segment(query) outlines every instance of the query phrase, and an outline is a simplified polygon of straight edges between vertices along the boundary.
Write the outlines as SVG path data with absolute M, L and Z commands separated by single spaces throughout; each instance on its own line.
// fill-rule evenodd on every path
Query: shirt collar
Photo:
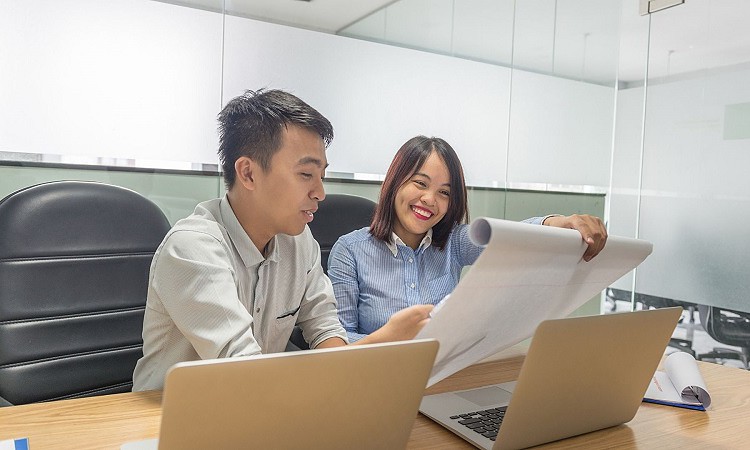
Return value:
M 402 240 L 401 238 L 397 236 L 395 232 L 392 232 L 391 236 L 391 240 L 386 242 L 387 246 L 395 258 L 398 254 L 398 245 L 407 246 Z M 417 251 L 426 249 L 431 245 L 433 232 L 431 227 L 425 235 L 417 248 Z
M 242 227 L 233 210 L 226 195 L 221 198 L 220 207 L 221 221 L 244 264 L 247 267 L 257 266 L 265 260 L 278 261 L 278 252 L 276 242 L 277 237 L 275 236 L 267 243 L 268 255 L 266 258 L 256 247 Z

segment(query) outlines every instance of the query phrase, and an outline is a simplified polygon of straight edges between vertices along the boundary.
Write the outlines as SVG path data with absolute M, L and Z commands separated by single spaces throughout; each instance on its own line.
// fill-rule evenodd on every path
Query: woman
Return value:
M 417 136 L 406 142 L 398 151 L 387 172 L 371 225 L 342 236 L 332 248 L 329 258 L 328 275 L 332 281 L 338 305 L 339 318 L 347 332 L 350 342 L 354 342 L 383 326 L 391 315 L 406 307 L 417 304 L 436 304 L 456 287 L 463 267 L 474 263 L 483 249 L 471 243 L 468 232 L 467 192 L 460 160 L 449 144 L 440 138 Z M 606 232 L 599 218 L 577 215 L 566 217 L 553 215 L 528 219 L 523 222 L 578 229 L 590 246 L 583 258 L 589 260 L 601 250 L 606 240 Z

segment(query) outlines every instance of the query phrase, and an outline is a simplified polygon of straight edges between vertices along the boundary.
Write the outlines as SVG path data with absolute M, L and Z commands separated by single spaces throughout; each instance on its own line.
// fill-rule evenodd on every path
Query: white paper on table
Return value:
M 565 317 L 606 287 L 641 263 L 652 252 L 652 244 L 646 241 L 610 235 L 602 252 L 589 262 L 583 262 L 582 256 L 587 246 L 578 231 L 489 218 L 478 218 L 470 225 L 470 236 L 474 243 L 487 246 L 478 259 L 434 316 L 414 339 L 435 338 L 441 343 L 428 384 L 430 386 L 458 371 L 530 337 L 539 323 L 544 320 Z

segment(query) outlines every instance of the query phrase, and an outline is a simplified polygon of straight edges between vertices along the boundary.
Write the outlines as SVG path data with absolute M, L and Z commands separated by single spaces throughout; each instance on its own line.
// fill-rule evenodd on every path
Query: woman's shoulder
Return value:
M 339 237 L 338 242 L 344 242 L 350 245 L 355 243 L 369 240 L 373 238 L 369 231 L 369 227 L 364 227 L 359 229 L 352 231 Z
M 470 235 L 470 225 L 462 223 L 456 225 L 452 230 L 448 242 L 448 246 L 452 252 L 458 252 L 460 253 L 476 247 L 471 240 Z
M 469 232 L 469 224 L 461 223 L 455 225 L 451 231 L 450 240 L 460 240 L 468 238 Z

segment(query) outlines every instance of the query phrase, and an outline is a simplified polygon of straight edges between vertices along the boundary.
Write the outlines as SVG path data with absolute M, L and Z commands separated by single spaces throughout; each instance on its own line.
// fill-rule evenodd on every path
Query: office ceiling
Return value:
M 644 78 L 648 50 L 650 79 L 700 72 L 709 69 L 750 63 L 750 32 L 746 32 L 750 17 L 750 1 L 744 0 L 686 0 L 685 4 L 651 15 L 651 46 L 647 47 L 649 17 L 636 15 L 638 0 L 624 0 L 625 7 L 635 11 L 623 13 L 620 22 L 619 46 L 615 30 L 608 29 L 609 22 L 596 20 L 596 15 L 604 11 L 601 0 L 577 0 L 564 2 L 560 0 L 523 0 L 524 13 L 532 17 L 536 7 L 540 16 L 563 14 L 554 21 L 578 32 L 565 35 L 558 30 L 554 40 L 553 71 L 549 71 L 550 61 L 548 36 L 537 32 L 539 43 L 524 42 L 530 50 L 523 52 L 523 68 L 610 85 L 614 80 L 616 71 L 619 82 L 639 84 Z M 338 33 L 372 14 L 382 14 L 383 10 L 396 11 L 409 1 L 414 23 L 404 36 L 429 26 L 436 13 L 420 14 L 428 5 L 428 0 L 408 0 L 399 5 L 399 0 L 183 0 L 167 2 L 219 11 L 225 8 L 228 13 L 266 21 L 330 33 Z M 429 7 L 445 3 L 458 12 L 459 1 L 464 1 L 463 17 L 468 23 L 487 22 L 486 8 L 513 1 L 482 0 L 430 0 Z M 510 52 L 500 55 L 488 46 L 497 45 L 496 41 L 485 39 L 470 43 L 478 55 L 495 54 L 495 58 L 474 58 L 488 62 L 509 65 Z M 610 32 L 605 45 L 589 46 L 585 77 L 580 75 L 581 59 L 580 35 L 601 36 Z M 587 10 L 588 15 L 565 15 L 566 8 Z M 429 44 L 421 47 L 443 53 L 436 44 L 431 48 Z M 499 26 L 513 26 L 512 18 Z M 514 61 L 521 62 L 520 52 L 516 51 Z M 421 48 L 406 41 L 405 46 Z M 609 10 L 619 0 L 611 0 Z M 523 10 L 516 4 L 516 14 Z M 532 29 L 526 36 L 534 36 Z M 521 42 L 516 35 L 516 46 Z M 467 14 L 476 16 L 466 19 Z
M 394 2 L 394 0 L 178 0 L 174 1 L 162 0 L 166 2 L 215 11 L 221 11 L 225 8 L 229 13 L 271 22 L 331 33 L 335 33 L 366 16 Z

